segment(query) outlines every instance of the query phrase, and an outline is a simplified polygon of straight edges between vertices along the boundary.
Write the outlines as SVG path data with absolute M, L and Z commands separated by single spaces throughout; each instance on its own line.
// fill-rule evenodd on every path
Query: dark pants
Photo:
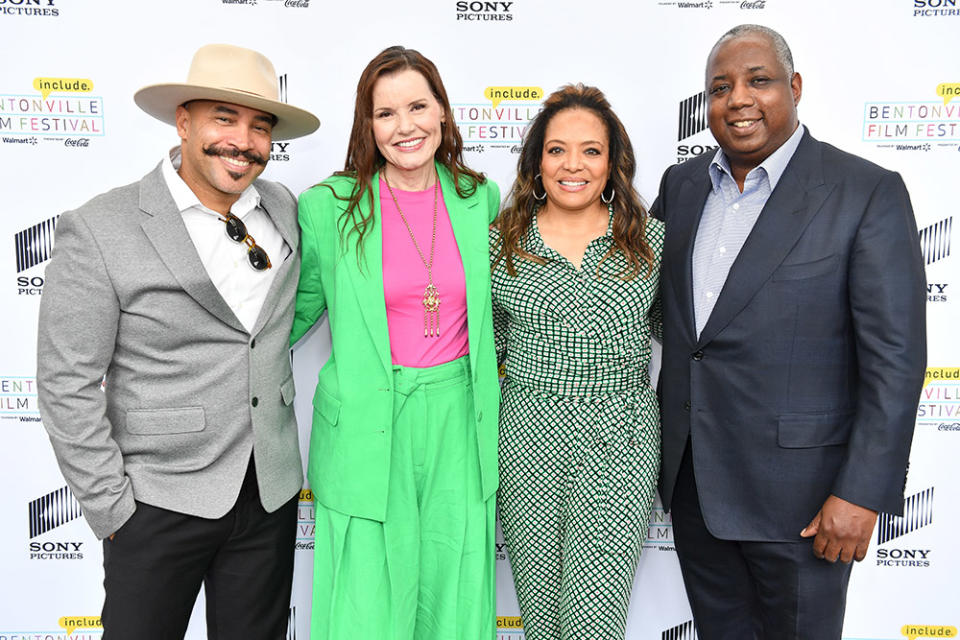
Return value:
M 851 565 L 840 563 L 832 564 L 814 557 L 812 550 L 812 539 L 801 539 L 795 542 L 756 542 L 718 539 L 709 532 L 702 517 L 688 442 L 681 465 L 671 507 L 675 542 L 685 586 L 700 640 L 832 640 L 841 638 L 847 589 Z M 803 528 L 804 523 L 797 526 L 797 534 Z
M 266 513 L 261 504 L 252 460 L 235 505 L 226 515 L 218 519 L 207 519 L 178 513 L 138 502 L 136 511 L 111 539 L 104 539 L 105 600 L 103 610 L 104 640 L 182 640 L 202 582 L 205 586 L 208 640 L 247 638 L 251 640 L 281 640 L 286 637 L 293 569 L 298 501 L 297 495 L 274 513 Z

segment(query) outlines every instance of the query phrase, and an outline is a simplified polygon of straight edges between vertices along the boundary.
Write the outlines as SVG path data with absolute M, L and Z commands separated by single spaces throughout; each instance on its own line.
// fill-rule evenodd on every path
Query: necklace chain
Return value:
M 439 309 L 440 301 L 439 292 L 432 279 L 432 268 L 434 260 L 437 228 L 439 182 L 438 178 L 434 184 L 434 195 L 432 233 L 429 261 L 424 255 L 408 222 L 401 209 L 398 201 L 384 173 L 384 180 L 396 208 L 414 246 L 427 272 L 427 281 L 422 300 L 424 308 L 424 337 L 439 337 L 440 333 L 439 320 Z

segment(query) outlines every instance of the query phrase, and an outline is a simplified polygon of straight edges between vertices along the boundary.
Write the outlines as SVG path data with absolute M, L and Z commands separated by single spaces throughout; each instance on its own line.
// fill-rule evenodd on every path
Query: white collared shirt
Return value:
M 291 250 L 268 215 L 260 206 L 260 195 L 252 184 L 245 189 L 229 211 L 243 221 L 249 234 L 267 253 L 273 266 L 263 271 L 254 270 L 248 261 L 246 245 L 232 240 L 226 233 L 226 226 L 219 214 L 204 205 L 177 173 L 181 159 L 179 147 L 174 147 L 162 162 L 162 174 L 194 245 L 208 275 L 222 297 L 248 332 L 252 331 L 279 266 L 289 254 Z

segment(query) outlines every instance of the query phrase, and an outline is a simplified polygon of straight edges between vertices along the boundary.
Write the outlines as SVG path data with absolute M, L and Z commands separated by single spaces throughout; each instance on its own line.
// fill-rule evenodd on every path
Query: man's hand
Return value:
M 854 559 L 861 562 L 865 557 L 877 517 L 877 512 L 857 505 L 835 496 L 830 495 L 814 518 L 801 532 L 802 537 L 816 536 L 813 542 L 813 552 L 816 557 L 832 562 L 839 560 L 848 564 Z

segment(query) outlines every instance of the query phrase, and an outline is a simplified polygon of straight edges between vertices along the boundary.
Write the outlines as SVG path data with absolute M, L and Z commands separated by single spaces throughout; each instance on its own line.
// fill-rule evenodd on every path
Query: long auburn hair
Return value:
M 644 270 L 649 277 L 656 257 L 646 241 L 646 225 L 648 214 L 633 186 L 636 163 L 632 146 L 628 134 L 601 91 L 595 87 L 577 84 L 563 86 L 549 96 L 527 129 L 517 165 L 517 175 L 505 207 L 492 224 L 500 231 L 501 243 L 493 262 L 494 266 L 504 259 L 509 276 L 516 276 L 515 258 L 519 257 L 541 264 L 546 263 L 543 259 L 528 252 L 523 245 L 523 240 L 532 222 L 534 212 L 539 202 L 534 196 L 541 160 L 547 126 L 554 116 L 567 109 L 582 109 L 591 111 L 603 122 L 608 136 L 609 162 L 612 169 L 604 194 L 609 186 L 615 189 L 613 230 L 613 244 L 603 257 L 601 263 L 619 250 L 626 258 L 628 266 L 618 275 L 625 280 L 633 279 Z
M 434 63 L 417 51 L 400 46 L 391 46 L 381 52 L 370 61 L 362 73 L 357 86 L 354 117 L 344 168 L 333 175 L 353 177 L 356 184 L 348 197 L 342 197 L 334 191 L 334 195 L 348 203 L 346 211 L 338 222 L 342 243 L 349 233 L 357 232 L 357 258 L 359 263 L 363 249 L 363 237 L 373 223 L 374 204 L 371 200 L 369 211 L 363 211 L 361 203 L 366 194 L 371 193 L 373 175 L 387 163 L 377 145 L 373 133 L 373 92 L 375 84 L 381 77 L 411 69 L 421 74 L 428 83 L 445 116 L 441 131 L 441 140 L 433 158 L 451 172 L 458 197 L 463 198 L 473 194 L 477 185 L 485 182 L 485 176 L 466 167 L 462 159 L 463 145 L 442 80 Z

